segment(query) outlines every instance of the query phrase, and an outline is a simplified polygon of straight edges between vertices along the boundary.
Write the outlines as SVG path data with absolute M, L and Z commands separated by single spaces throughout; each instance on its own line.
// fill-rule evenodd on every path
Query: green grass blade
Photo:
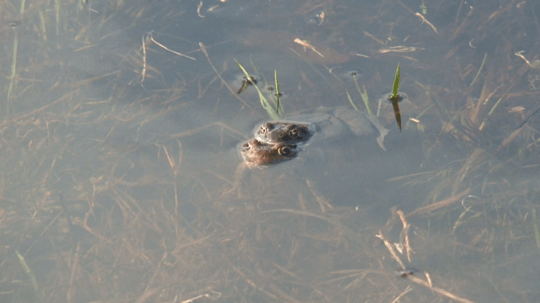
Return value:
M 283 112 L 283 110 L 280 105 L 280 98 L 281 94 L 279 85 L 278 74 L 276 69 L 275 71 L 275 84 L 276 102 L 276 111 L 278 115 L 281 115 Z
M 400 64 L 398 63 L 392 90 L 390 98 L 397 98 L 399 89 L 400 81 Z
M 257 85 L 253 85 L 257 91 L 259 95 L 261 104 L 271 118 L 272 119 L 276 121 L 279 120 L 280 117 L 278 113 L 268 101 L 265 97 L 261 90 L 259 89 Z M 236 62 L 247 78 L 247 79 L 251 79 L 252 78 L 243 66 L 242 64 L 235 60 Z

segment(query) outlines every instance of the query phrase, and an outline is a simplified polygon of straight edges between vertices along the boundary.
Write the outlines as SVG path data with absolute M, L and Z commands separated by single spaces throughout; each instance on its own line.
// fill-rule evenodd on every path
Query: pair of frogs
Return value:
M 277 164 L 290 160 L 309 149 L 313 145 L 335 138 L 351 139 L 355 136 L 378 135 L 377 140 L 380 147 L 386 151 L 383 142 L 388 130 L 381 125 L 376 117 L 360 111 L 349 109 L 345 107 L 329 108 L 320 107 L 315 110 L 301 112 L 284 121 L 266 122 L 255 128 L 253 138 L 243 143 L 240 148 L 240 153 L 243 160 L 243 165 L 249 168 L 259 168 Z

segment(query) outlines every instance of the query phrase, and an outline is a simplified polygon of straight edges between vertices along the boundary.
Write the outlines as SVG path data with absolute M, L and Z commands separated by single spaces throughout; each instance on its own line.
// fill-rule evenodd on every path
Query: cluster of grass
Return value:
M 245 85 L 250 85 L 254 87 L 257 91 L 260 99 L 261 105 L 265 110 L 271 119 L 276 121 L 283 117 L 284 113 L 282 107 L 280 103 L 280 97 L 281 95 L 277 71 L 276 70 L 274 74 L 275 82 L 275 98 L 276 99 L 272 98 L 270 103 L 263 93 L 257 85 L 251 85 L 253 81 L 254 77 L 249 74 L 244 67 L 240 62 L 236 61 L 237 64 L 242 71 L 245 75 L 246 79 Z
M 270 118 L 276 121 L 284 116 L 283 110 L 280 103 L 280 97 L 281 95 L 277 71 L 274 72 L 275 84 L 275 99 L 270 99 L 274 102 L 269 102 L 265 95 L 256 84 L 253 76 L 251 76 L 240 62 L 236 61 L 237 64 L 244 74 L 246 79 L 243 84 L 242 88 L 238 91 L 239 93 L 249 86 L 254 86 L 258 93 L 261 105 L 265 111 L 266 111 Z M 390 95 L 388 99 L 393 104 L 397 122 L 401 131 L 401 121 L 398 103 L 403 99 L 398 95 L 401 75 L 400 64 L 398 64 Z M 361 90 L 358 84 L 356 75 L 353 75 L 355 83 L 363 101 L 368 114 L 372 115 L 372 113 L 368 94 L 365 87 Z M 347 90 L 346 93 L 350 103 L 356 111 L 358 109 Z

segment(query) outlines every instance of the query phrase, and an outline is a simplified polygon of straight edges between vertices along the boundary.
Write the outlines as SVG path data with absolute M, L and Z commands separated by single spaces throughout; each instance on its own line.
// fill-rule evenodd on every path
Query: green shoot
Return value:
M 259 95 L 261 104 L 262 106 L 273 120 L 277 121 L 280 117 L 278 112 L 279 108 L 275 110 L 271 103 L 267 100 L 262 92 L 258 87 L 257 85 L 253 85 L 256 89 Z M 242 70 L 245 75 L 247 79 L 252 79 L 252 78 L 243 66 L 242 64 L 235 60 L 241 70 Z
M 280 106 L 280 98 L 281 94 L 280 90 L 278 77 L 277 70 L 275 70 L 275 84 L 276 102 L 276 111 L 278 115 L 278 116 L 283 113 L 283 111 Z
M 392 90 L 390 97 L 390 99 L 397 99 L 398 97 L 398 92 L 400 83 L 400 64 L 398 63 Z
M 421 0 L 422 4 L 420 6 L 421 10 L 422 8 L 422 13 L 423 15 L 427 15 L 427 7 L 424 0 Z

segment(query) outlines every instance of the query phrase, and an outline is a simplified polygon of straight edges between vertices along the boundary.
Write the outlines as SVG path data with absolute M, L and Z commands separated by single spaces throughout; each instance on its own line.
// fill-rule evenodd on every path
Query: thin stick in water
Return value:
M 143 86 L 143 82 L 144 82 L 147 68 L 147 64 L 146 45 L 146 40 L 143 36 L 142 41 L 143 59 L 143 67 L 141 73 L 141 86 Z
M 170 52 L 180 56 L 185 57 L 192 60 L 196 60 L 195 58 L 175 51 L 168 48 L 162 44 L 158 42 L 150 35 L 150 40 L 157 44 L 157 45 Z

